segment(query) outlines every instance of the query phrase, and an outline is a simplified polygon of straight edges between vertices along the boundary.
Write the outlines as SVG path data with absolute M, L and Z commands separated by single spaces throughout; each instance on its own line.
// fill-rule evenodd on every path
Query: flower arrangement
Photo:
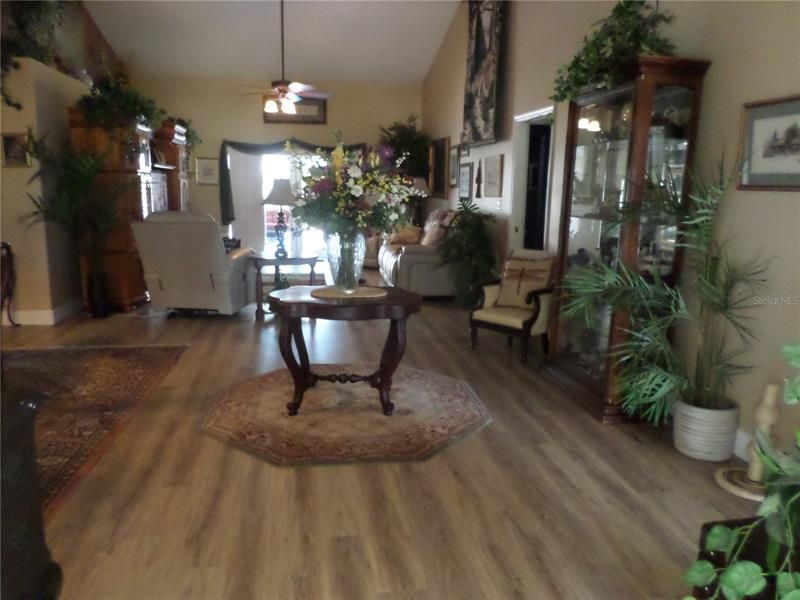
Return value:
M 393 151 L 389 148 L 365 151 L 347 151 L 340 141 L 330 153 L 318 149 L 314 155 L 296 152 L 289 142 L 287 148 L 296 171 L 302 174 L 302 183 L 292 215 L 299 222 L 322 230 L 329 234 L 351 235 L 369 228 L 385 231 L 394 230 L 407 221 L 406 205 L 410 197 L 419 197 L 425 194 L 412 187 L 412 180 L 396 172 L 403 160 L 392 161 Z

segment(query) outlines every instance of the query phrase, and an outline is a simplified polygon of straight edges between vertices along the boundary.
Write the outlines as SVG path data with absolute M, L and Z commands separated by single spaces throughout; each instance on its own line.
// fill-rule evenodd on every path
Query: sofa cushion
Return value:
M 530 292 L 550 288 L 553 260 L 553 255 L 548 255 L 537 257 L 526 257 L 511 255 L 505 264 L 500 290 L 496 303 L 497 307 L 508 307 L 527 308 L 531 305 L 526 304 L 526 298 Z
M 406 225 L 398 231 L 391 234 L 389 240 L 389 244 L 418 244 L 422 235 L 422 229 L 413 225 Z
M 420 242 L 421 245 L 428 246 L 437 246 L 444 238 L 448 230 L 445 226 L 440 223 L 434 223 L 425 227 L 425 232 Z

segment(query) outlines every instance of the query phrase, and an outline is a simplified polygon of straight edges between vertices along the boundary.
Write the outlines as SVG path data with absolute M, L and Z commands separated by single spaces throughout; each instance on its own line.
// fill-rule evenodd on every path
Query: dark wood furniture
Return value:
M 287 404 L 289 415 L 296 415 L 302 402 L 304 392 L 320 381 L 345 383 L 366 382 L 378 390 L 383 413 L 389 417 L 395 408 L 390 399 L 391 378 L 403 356 L 406 344 L 406 319 L 421 309 L 421 295 L 396 287 L 386 288 L 387 295 L 380 298 L 317 299 L 311 296 L 313 288 L 309 286 L 295 286 L 269 293 L 269 306 L 280 318 L 279 346 L 283 358 L 292 375 L 294 382 L 294 393 L 292 401 Z M 353 321 L 381 319 L 390 319 L 390 327 L 377 370 L 369 375 L 346 374 L 320 375 L 312 372 L 303 336 L 301 319 L 305 317 L 334 320 Z M 292 341 L 296 347 L 299 360 L 295 358 Z
M 477 306 L 470 312 L 470 347 L 474 350 L 477 346 L 477 328 L 483 328 L 500 333 L 506 334 L 509 346 L 513 345 L 514 337 L 520 337 L 520 355 L 519 360 L 523 363 L 527 362 L 529 340 L 531 336 L 531 329 L 538 319 L 541 311 L 541 295 L 550 294 L 554 291 L 552 287 L 530 292 L 525 299 L 526 304 L 530 305 L 530 317 L 523 322 L 521 329 L 511 327 L 480 320 L 473 319 L 475 311 L 483 308 L 485 303 L 485 295 L 484 286 L 482 286 Z M 544 332 L 541 337 L 543 355 L 547 356 L 549 352 L 549 340 L 548 333 Z M 486 285 L 500 285 L 502 279 L 498 279 Z
M 702 81 L 709 64 L 705 61 L 650 56 L 640 58 L 636 77 L 632 82 L 614 89 L 583 94 L 570 104 L 563 206 L 556 279 L 558 283 L 569 273 L 600 259 L 612 267 L 621 261 L 630 267 L 659 274 L 669 281 L 678 281 L 682 253 L 676 243 L 679 233 L 674 216 L 654 215 L 652 209 L 619 224 L 619 210 L 622 206 L 637 208 L 654 206 L 654 189 L 670 180 L 684 202 L 688 195 L 700 106 Z M 551 326 L 551 340 L 555 353 L 546 371 L 571 390 L 597 418 L 604 422 L 616 422 L 623 419 L 613 381 L 614 364 L 608 352 L 625 338 L 626 316 L 607 307 L 596 315 L 597 328 L 589 329 L 582 320 L 560 317 L 558 309 L 563 298 L 557 298 Z
M 105 128 L 87 125 L 79 109 L 69 108 L 70 142 L 74 150 L 81 152 L 93 152 L 105 156 L 105 169 L 98 177 L 99 184 L 111 188 L 124 189 L 119 201 L 118 222 L 107 238 L 104 251 L 104 264 L 107 280 L 107 288 L 110 304 L 117 309 L 128 310 L 147 300 L 147 296 L 142 267 L 130 227 L 131 222 L 145 219 L 150 213 L 167 209 L 166 180 L 164 173 L 154 173 L 152 168 L 151 149 L 152 131 L 141 123 L 109 130 Z M 82 286 L 84 302 L 88 306 L 88 271 L 86 260 L 81 257 Z
M 278 285 L 280 278 L 280 270 L 281 266 L 301 266 L 305 265 L 310 267 L 309 282 L 309 286 L 314 286 L 316 282 L 316 277 L 315 268 L 319 258 L 315 255 L 311 256 L 289 257 L 278 258 L 274 256 L 269 256 L 264 253 L 256 253 L 250 257 L 256 269 L 256 320 L 264 320 L 265 312 L 263 306 L 265 302 L 264 287 L 264 283 L 262 277 L 262 269 L 265 267 L 274 266 L 275 270 L 273 284 Z
M 189 210 L 189 185 L 188 181 L 189 161 L 189 152 L 187 148 L 186 128 L 173 120 L 169 119 L 164 121 L 154 135 L 153 146 L 156 151 L 162 155 L 164 163 L 154 162 L 154 170 L 162 170 L 165 177 L 166 194 L 168 210 L 179 211 Z
M 54 562 L 46 543 L 38 480 L 34 434 L 36 412 L 41 402 L 46 400 L 46 396 L 30 386 L 30 382 L 12 382 L 3 377 L 1 398 L 2 408 L 2 449 L 0 469 L 2 476 L 2 500 L 1 504 L 2 550 L 0 558 L 2 569 L 0 596 L 4 599 L 13 600 L 34 599 L 45 600 L 57 598 L 61 587 L 62 571 L 58 564 Z

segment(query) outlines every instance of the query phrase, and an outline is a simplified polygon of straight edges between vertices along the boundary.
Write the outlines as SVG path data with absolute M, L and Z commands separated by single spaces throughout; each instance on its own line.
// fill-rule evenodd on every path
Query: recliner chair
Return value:
M 152 214 L 144 221 L 131 224 L 134 236 L 143 265 L 145 279 L 154 307 L 165 309 L 187 309 L 216 311 L 230 316 L 255 300 L 255 269 L 251 267 L 249 257 L 254 251 L 250 248 L 237 249 L 226 255 L 219 226 L 213 217 L 207 213 L 167 211 Z

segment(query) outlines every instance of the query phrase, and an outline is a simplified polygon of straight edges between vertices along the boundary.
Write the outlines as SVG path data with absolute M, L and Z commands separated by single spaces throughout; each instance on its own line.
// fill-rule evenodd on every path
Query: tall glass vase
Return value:
M 364 237 L 361 233 L 357 232 L 345 232 L 338 234 L 328 234 L 326 238 L 328 260 L 335 286 L 346 293 L 352 293 L 356 290 L 363 267 L 366 246 Z

